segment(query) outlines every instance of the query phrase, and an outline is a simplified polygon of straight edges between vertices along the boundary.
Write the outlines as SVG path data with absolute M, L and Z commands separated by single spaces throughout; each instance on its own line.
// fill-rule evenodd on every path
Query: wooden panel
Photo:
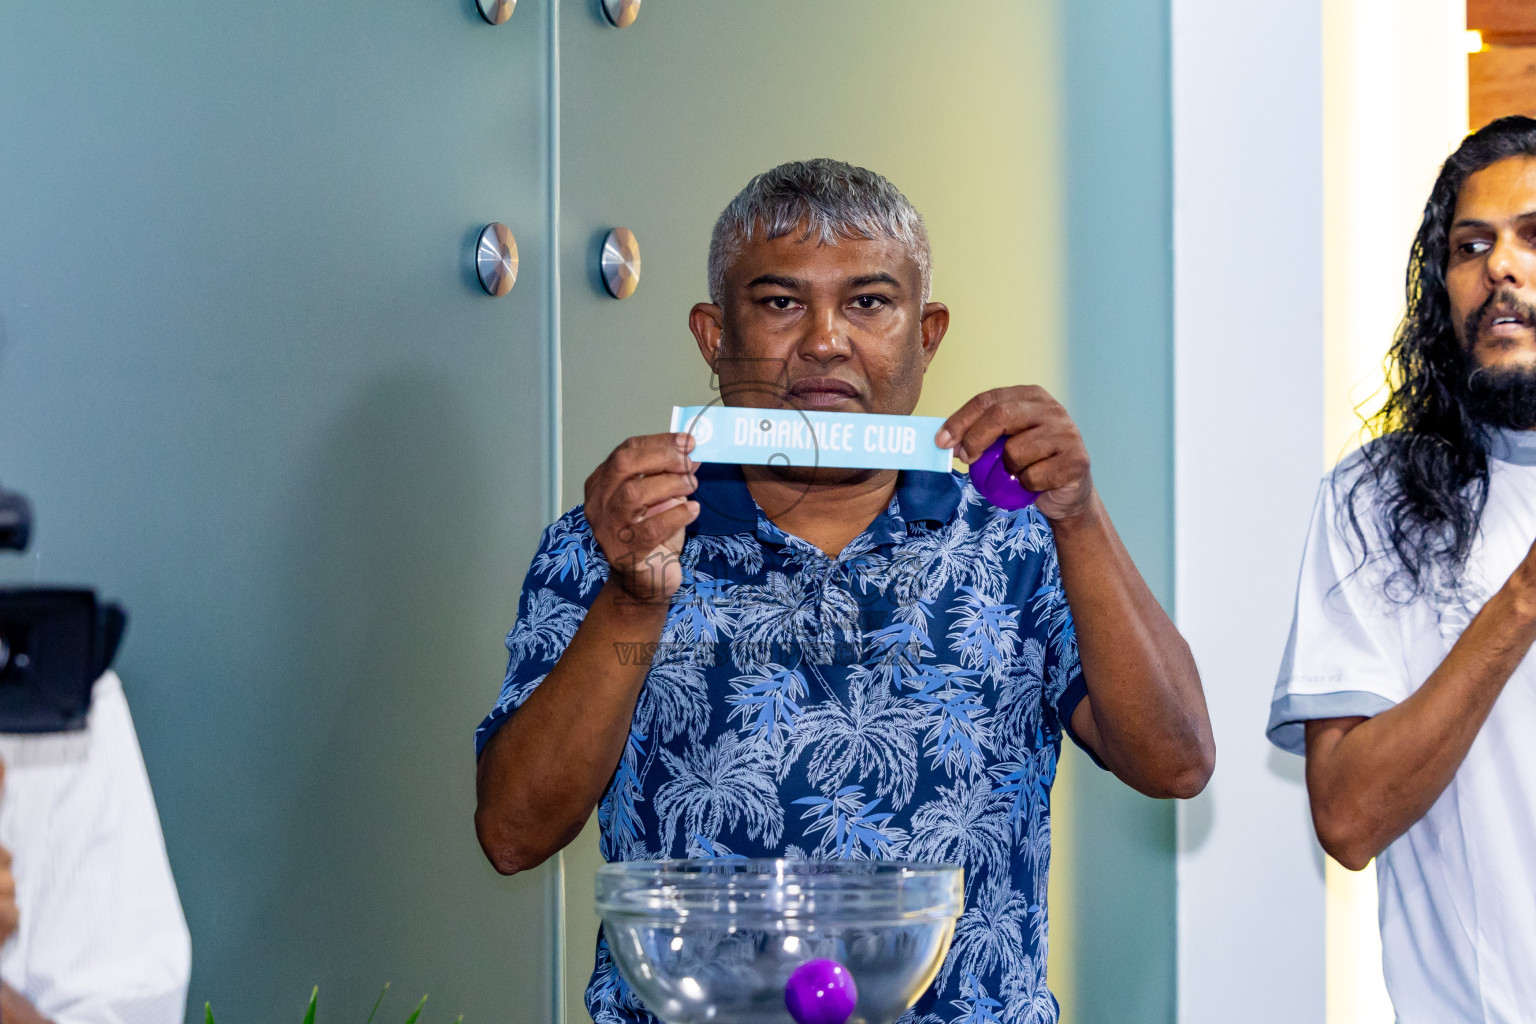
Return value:
M 1522 46 L 1536 45 L 1536 0 L 1467 0 L 1467 27 L 1481 32 L 1486 43 L 1499 45 Z
M 1474 130 L 1499 117 L 1511 114 L 1525 114 L 1536 118 L 1536 46 L 1492 46 L 1469 56 L 1469 127 Z

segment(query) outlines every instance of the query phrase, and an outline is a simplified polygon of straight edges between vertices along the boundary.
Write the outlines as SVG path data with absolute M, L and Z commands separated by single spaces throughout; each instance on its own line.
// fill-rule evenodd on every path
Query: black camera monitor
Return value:
M 84 729 L 94 682 L 110 665 L 127 623 L 123 611 L 116 605 L 98 602 L 94 592 L 87 589 L 0 587 L 0 733 L 51 733 Z

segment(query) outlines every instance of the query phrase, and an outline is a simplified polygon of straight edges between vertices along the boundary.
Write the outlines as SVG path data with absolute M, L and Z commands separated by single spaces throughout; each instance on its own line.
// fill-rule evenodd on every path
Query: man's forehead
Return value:
M 1466 179 L 1457 198 L 1454 221 L 1477 221 L 1493 223 L 1536 212 L 1536 157 L 1514 156 L 1496 161 Z
M 743 243 L 730 268 L 730 275 L 741 286 L 763 275 L 819 281 L 872 277 L 883 274 L 892 276 L 903 282 L 915 284 L 920 276 L 919 268 L 908 247 L 899 240 L 892 238 L 838 238 L 835 243 L 794 232 L 772 240 L 759 238 Z

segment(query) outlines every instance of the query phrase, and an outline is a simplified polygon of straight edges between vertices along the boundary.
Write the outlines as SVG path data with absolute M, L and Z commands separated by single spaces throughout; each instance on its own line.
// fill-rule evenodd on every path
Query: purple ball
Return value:
M 857 988 L 850 972 L 842 964 L 830 959 L 817 959 L 806 962 L 795 969 L 788 979 L 785 990 L 786 1006 L 797 1024 L 843 1024 L 852 1014 L 858 999 Z
M 1005 467 L 1001 457 L 1007 437 L 1000 437 L 989 446 L 970 467 L 970 477 L 977 490 L 993 504 L 1005 510 L 1017 510 L 1026 507 L 1036 499 L 1038 493 L 1027 490 Z

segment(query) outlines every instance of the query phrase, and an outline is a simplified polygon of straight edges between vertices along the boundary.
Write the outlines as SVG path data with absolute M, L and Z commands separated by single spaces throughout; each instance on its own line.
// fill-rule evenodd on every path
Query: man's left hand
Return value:
M 1003 450 L 1002 463 L 1028 490 L 1039 492 L 1035 504 L 1048 519 L 1056 521 L 1072 518 L 1088 508 L 1094 492 L 1088 454 L 1078 429 L 1063 406 L 1040 386 L 1029 385 L 994 389 L 978 394 L 948 418 L 934 440 L 942 448 L 953 448 L 955 456 L 968 464 L 974 462 L 998 437 L 1009 436 Z

